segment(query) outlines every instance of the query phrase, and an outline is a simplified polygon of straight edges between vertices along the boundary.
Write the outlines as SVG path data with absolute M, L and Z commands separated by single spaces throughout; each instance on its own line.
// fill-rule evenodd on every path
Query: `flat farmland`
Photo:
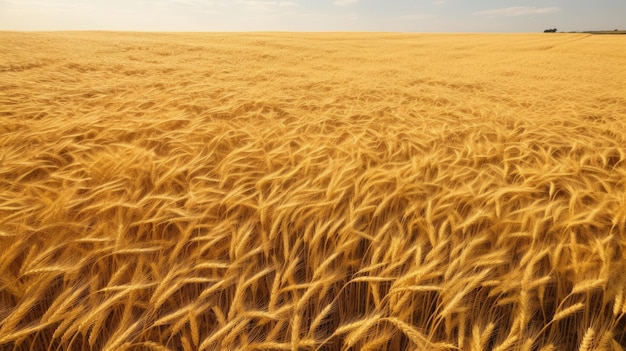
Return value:
M 0 32 L 0 350 L 626 350 L 626 43 L 621 36 L 575 34 L 225 33 Z

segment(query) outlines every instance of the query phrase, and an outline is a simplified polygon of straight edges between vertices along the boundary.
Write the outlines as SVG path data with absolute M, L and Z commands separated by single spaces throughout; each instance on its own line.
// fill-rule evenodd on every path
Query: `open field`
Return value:
M 60 33 L 2 33 L 0 42 L 0 350 L 626 350 L 626 42 L 618 36 L 519 34 L 497 35 L 339 34 L 257 33 L 253 34 Z

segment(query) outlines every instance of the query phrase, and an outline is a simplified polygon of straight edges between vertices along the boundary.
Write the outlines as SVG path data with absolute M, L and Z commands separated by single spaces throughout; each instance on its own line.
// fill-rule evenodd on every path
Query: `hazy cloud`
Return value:
M 530 17 L 543 18 L 558 16 L 559 28 L 567 30 L 590 30 L 623 26 L 626 0 L 601 0 L 594 2 L 582 0 L 558 1 L 500 0 L 463 1 L 441 0 L 402 0 L 394 1 L 372 0 L 246 0 L 0 0 L 0 30 L 101 30 L 198 31 L 246 31 L 269 30 L 296 31 L 357 31 L 448 32 L 523 32 L 536 31 L 543 26 L 532 20 L 511 20 Z
M 173 3 L 184 5 L 186 6 L 197 7 L 212 6 L 216 4 L 212 1 L 194 0 L 172 0 Z
M 535 15 L 539 15 L 553 13 L 561 11 L 561 8 L 557 7 L 529 7 L 517 6 L 515 7 L 510 7 L 498 9 L 489 10 L 474 12 L 475 15 L 488 16 L 492 17 L 495 16 L 512 16 Z
M 351 4 L 355 4 L 359 2 L 359 0 L 336 0 L 335 2 L 334 0 L 334 5 L 339 6 L 346 6 Z
M 0 6 L 4 4 L 16 7 L 23 8 L 51 9 L 67 10 L 81 10 L 93 7 L 88 2 L 87 4 L 75 1 L 67 0 L 69 1 L 56 1 L 34 0 L 5 0 L 0 2 Z
M 279 7 L 286 8 L 295 8 L 299 6 L 300 5 L 296 2 L 290 1 L 281 1 L 278 5 Z
M 221 13 L 217 9 L 223 8 L 228 5 L 221 1 L 194 0 L 171 0 L 171 3 L 156 2 L 157 5 L 162 4 L 162 8 L 169 9 L 171 10 L 173 7 L 177 7 L 191 9 L 195 11 L 201 11 L 207 13 Z
M 403 15 L 399 17 L 399 19 L 404 20 L 408 20 L 412 21 L 417 20 L 426 20 L 436 18 L 436 16 L 431 14 L 406 14 L 408 15 Z
M 291 1 L 238 1 L 238 3 L 243 4 L 247 10 L 254 12 L 275 12 L 278 8 L 285 9 L 298 7 L 298 3 Z

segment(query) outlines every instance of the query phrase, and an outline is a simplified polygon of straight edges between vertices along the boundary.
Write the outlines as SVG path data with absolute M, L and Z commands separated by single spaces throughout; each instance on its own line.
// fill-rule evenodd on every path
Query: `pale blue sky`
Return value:
M 299 0 L 277 1 L 211 0 L 27 0 L 0 0 L 0 30 L 122 30 L 155 31 L 394 31 L 417 32 L 536 32 L 555 27 L 560 30 L 571 31 L 613 29 L 626 29 L 626 0 L 471 0 Z

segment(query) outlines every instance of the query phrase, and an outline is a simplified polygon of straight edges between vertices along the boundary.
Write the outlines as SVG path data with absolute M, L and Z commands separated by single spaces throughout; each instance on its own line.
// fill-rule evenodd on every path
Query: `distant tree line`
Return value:
M 552 28 L 554 29 L 548 29 L 544 30 L 544 33 L 553 33 L 557 32 L 557 28 Z

